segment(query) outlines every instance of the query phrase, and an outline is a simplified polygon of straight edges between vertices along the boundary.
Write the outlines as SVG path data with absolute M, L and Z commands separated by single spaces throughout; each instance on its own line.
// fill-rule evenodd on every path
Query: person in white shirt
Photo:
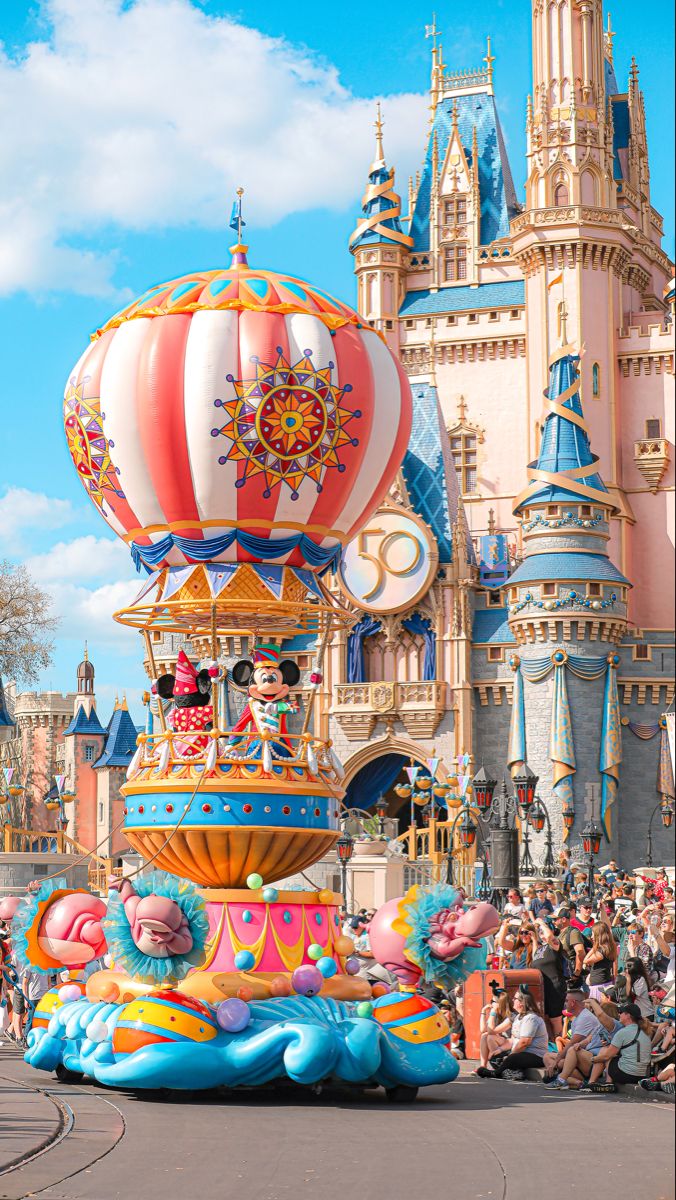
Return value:
M 587 1044 L 597 1032 L 599 1027 L 599 1018 L 585 1006 L 586 995 L 580 990 L 567 991 L 565 1003 L 565 1013 L 571 1018 L 570 1039 L 561 1051 L 548 1052 L 544 1055 L 545 1075 L 544 1083 L 552 1089 L 569 1086 L 565 1080 L 560 1081 L 560 1076 L 569 1048 Z
M 507 901 L 504 907 L 503 912 L 505 916 L 510 917 L 522 918 L 527 911 L 521 892 L 515 888 L 511 888 L 507 894 Z
M 509 1052 L 494 1069 L 479 1067 L 476 1073 L 480 1078 L 489 1077 L 503 1078 L 511 1080 L 522 1080 L 526 1069 L 543 1067 L 543 1060 L 548 1048 L 548 1037 L 546 1024 L 539 1012 L 535 1000 L 525 985 L 521 985 L 513 999 L 513 1005 L 516 1015 L 512 1027 L 511 1046 Z

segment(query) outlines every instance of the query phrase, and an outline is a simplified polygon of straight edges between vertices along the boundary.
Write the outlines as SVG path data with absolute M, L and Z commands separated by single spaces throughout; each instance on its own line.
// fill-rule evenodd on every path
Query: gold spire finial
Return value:
M 609 11 L 607 19 L 607 28 L 605 32 L 604 43 L 605 55 L 611 65 L 613 65 L 613 44 L 616 34 L 612 29 L 611 16 Z
M 425 38 L 432 38 L 432 45 L 433 53 L 436 53 L 437 44 L 436 40 L 438 35 L 438 30 L 436 26 L 436 13 L 433 13 L 432 24 L 425 26 Z
M 377 103 L 377 114 L 374 126 L 376 133 L 376 161 L 384 161 L 384 155 L 382 133 L 384 122 L 382 119 L 380 100 Z
M 562 347 L 567 345 L 568 341 L 567 330 L 567 326 L 568 310 L 565 298 L 559 303 L 558 310 L 558 320 L 560 341 Z
M 483 60 L 486 64 L 490 83 L 492 83 L 493 75 L 493 63 L 496 61 L 491 52 L 491 38 L 489 34 L 487 37 L 487 51 Z
M 84 648 L 84 655 L 83 657 L 85 662 L 89 661 L 88 660 L 88 644 L 86 640 L 85 639 Z

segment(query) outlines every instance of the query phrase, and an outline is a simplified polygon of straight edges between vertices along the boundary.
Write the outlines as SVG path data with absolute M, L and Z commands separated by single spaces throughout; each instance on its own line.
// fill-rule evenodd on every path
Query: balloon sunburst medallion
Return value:
M 76 386 L 69 384 L 64 399 L 64 423 L 68 447 L 75 466 L 87 489 L 91 498 L 103 514 L 105 510 L 103 488 L 109 489 L 121 498 L 125 497 L 119 487 L 117 470 L 111 460 L 110 449 L 111 445 L 104 433 L 99 399 L 84 397 L 85 381 Z
M 212 430 L 212 437 L 223 436 L 231 442 L 229 451 L 218 459 L 221 464 L 231 461 L 243 462 L 245 468 L 234 486 L 241 488 L 253 477 L 263 474 L 265 481 L 264 498 L 269 498 L 274 487 L 284 484 L 291 490 L 291 500 L 297 499 L 299 486 L 305 478 L 313 479 L 318 493 L 322 491 L 325 472 L 331 468 L 344 473 L 345 467 L 338 454 L 342 446 L 358 446 L 358 440 L 346 428 L 361 412 L 343 406 L 344 395 L 352 390 L 351 385 L 335 386 L 331 380 L 332 362 L 325 368 L 315 369 L 308 351 L 297 363 L 291 364 L 278 346 L 276 364 L 265 364 L 254 356 L 255 374 L 251 379 L 235 380 L 231 374 L 226 377 L 236 391 L 232 400 L 215 400 L 215 406 L 223 408 L 227 419 L 222 427 Z

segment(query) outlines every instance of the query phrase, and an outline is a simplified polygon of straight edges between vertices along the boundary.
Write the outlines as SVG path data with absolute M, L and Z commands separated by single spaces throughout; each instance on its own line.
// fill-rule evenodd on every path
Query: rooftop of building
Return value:
M 503 308 L 520 307 L 525 306 L 525 280 L 509 280 L 473 285 L 444 285 L 434 292 L 428 289 L 412 290 L 405 295 L 399 311 L 401 317 L 410 317 L 449 313 L 468 312 Z
M 95 709 L 93 705 L 89 713 L 86 711 L 84 705 L 80 704 L 77 709 L 70 723 L 64 732 L 64 736 L 77 734 L 104 735 L 106 731 L 101 724 Z
M 131 718 L 125 702 L 121 704 L 117 703 L 107 726 L 107 736 L 103 751 L 100 757 L 93 765 L 95 769 L 106 767 L 127 767 L 136 749 L 138 731 Z
M 508 611 L 506 607 L 495 607 L 477 609 L 474 614 L 472 637 L 473 644 L 484 644 L 515 643 L 515 637 L 508 624 Z
M 627 585 L 630 583 L 605 555 L 571 551 L 553 551 L 550 552 L 530 554 L 517 568 L 508 580 L 509 586 L 525 583 L 542 581 L 563 582 L 583 582 L 590 581 L 615 583 Z
M 430 219 L 433 147 L 436 140 L 439 167 L 444 164 L 455 119 L 469 167 L 473 167 L 473 143 L 475 131 L 480 203 L 480 242 L 485 245 L 510 234 L 509 221 L 520 210 L 504 142 L 492 86 L 487 83 L 464 90 L 454 89 L 443 96 L 436 105 L 410 230 L 414 251 L 428 250 L 430 243 Z
M 458 502 L 458 486 L 436 388 L 433 384 L 412 382 L 413 410 L 412 431 L 408 449 L 402 463 L 402 471 L 410 502 L 414 510 L 430 527 L 435 538 L 441 563 L 452 562 L 451 528 L 457 516 Z

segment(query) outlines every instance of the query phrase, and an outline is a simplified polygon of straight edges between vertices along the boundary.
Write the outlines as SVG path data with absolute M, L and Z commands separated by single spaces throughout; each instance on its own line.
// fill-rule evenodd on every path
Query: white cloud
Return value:
M 0 549 L 10 552 L 20 552 L 22 548 L 22 537 L 28 530 L 39 531 L 58 529 L 70 523 L 74 518 L 74 511 L 70 501 L 47 496 L 46 494 L 19 487 L 9 487 L 0 499 Z
M 127 572 L 131 580 L 134 571 L 128 547 L 121 540 L 85 535 L 68 542 L 58 542 L 45 553 L 26 559 L 26 566 L 38 583 L 45 584 L 61 581 L 80 582 L 115 578 Z M 138 590 L 138 582 L 129 586 Z
M 118 647 L 121 653 L 140 656 L 142 649 L 138 632 L 113 621 L 112 613 L 130 604 L 139 589 L 138 581 L 117 580 L 103 584 L 95 588 L 88 588 L 77 583 L 65 581 L 53 581 L 48 588 L 59 623 L 58 638 L 74 638 L 94 644 Z
M 224 226 L 228 197 L 242 184 L 250 223 L 273 223 L 289 212 L 320 206 L 341 207 L 348 203 L 363 182 L 372 147 L 373 100 L 354 97 L 341 83 L 335 67 L 307 51 L 224 17 L 209 17 L 190 0 L 42 0 L 43 15 L 50 21 L 50 38 L 30 44 L 21 58 L 9 59 L 0 46 L 0 181 L 0 292 L 24 288 L 70 290 L 99 295 L 113 289 L 116 253 L 109 229 L 130 230 L 191 225 Z M 420 159 L 425 99 L 415 95 L 395 95 L 386 100 L 388 157 L 404 172 Z M 107 251 L 103 253 L 82 244 L 105 228 Z

